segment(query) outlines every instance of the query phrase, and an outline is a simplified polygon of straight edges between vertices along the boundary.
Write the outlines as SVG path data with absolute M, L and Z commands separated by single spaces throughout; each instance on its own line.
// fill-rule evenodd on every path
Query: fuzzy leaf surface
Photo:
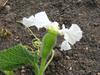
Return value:
M 39 60 L 34 58 L 36 56 L 34 55 L 25 48 L 24 48 L 22 44 L 18 44 L 18 45 L 14 47 L 7 50 L 4 50 L 0 52 L 0 69 L 3 70 L 12 71 L 14 69 L 27 64 L 31 64 L 31 66 L 34 62 L 35 64 L 34 60 Z

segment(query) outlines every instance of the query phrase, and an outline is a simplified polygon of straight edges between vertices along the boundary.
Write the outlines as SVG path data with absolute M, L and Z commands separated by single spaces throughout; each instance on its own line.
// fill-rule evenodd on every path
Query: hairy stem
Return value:
M 40 71 L 39 75 L 43 75 L 44 70 L 45 66 L 46 58 L 42 58 L 41 67 L 40 66 Z
M 33 65 L 35 69 L 35 74 L 38 75 L 39 75 L 39 69 L 38 64 L 34 63 L 36 64 Z

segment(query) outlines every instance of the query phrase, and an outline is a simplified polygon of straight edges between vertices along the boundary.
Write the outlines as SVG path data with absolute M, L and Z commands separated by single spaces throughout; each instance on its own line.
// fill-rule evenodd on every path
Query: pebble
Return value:
M 100 26 L 99 25 L 98 23 L 94 23 L 95 28 L 96 26 Z
M 82 2 L 82 0 L 78 0 L 77 2 Z
M 72 70 L 72 68 L 71 66 L 69 70 Z
M 22 66 L 22 70 L 26 69 L 24 68 L 26 67 Z
M 66 59 L 70 60 L 70 57 L 68 56 L 66 56 Z
M 86 47 L 86 50 L 88 50 L 88 47 Z
M 27 72 L 25 70 L 21 70 L 22 73 Z
M 8 5 L 6 5 L 4 11 L 9 12 L 9 10 L 12 8 Z
M 16 36 L 16 40 L 17 39 L 20 37 Z
M 97 73 L 97 75 L 100 75 L 100 73 Z

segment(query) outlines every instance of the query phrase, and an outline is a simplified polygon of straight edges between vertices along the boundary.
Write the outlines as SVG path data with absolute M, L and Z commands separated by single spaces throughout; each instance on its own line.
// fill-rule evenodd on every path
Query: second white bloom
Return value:
M 64 44 L 64 42 L 66 42 L 65 44 L 67 44 L 66 46 L 64 46 L 65 48 L 63 48 L 64 51 L 65 49 L 68 50 L 69 49 L 69 42 L 72 45 L 76 43 L 76 41 L 79 41 L 82 38 L 82 31 L 80 28 L 77 24 L 72 24 L 72 26 L 69 29 L 68 28 L 65 28 L 65 25 L 64 24 L 62 25 L 62 29 L 61 30 L 59 30 L 59 32 L 61 35 L 64 35 L 64 38 L 65 40 L 68 40 L 63 42 L 62 44 L 61 47 L 64 47 L 62 46 Z M 62 48 L 61 49 L 62 49 Z

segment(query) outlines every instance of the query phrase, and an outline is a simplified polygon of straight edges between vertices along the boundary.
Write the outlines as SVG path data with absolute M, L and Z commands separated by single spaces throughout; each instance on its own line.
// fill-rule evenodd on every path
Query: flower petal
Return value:
M 82 37 L 82 31 L 78 25 L 76 24 L 72 24 L 72 25 L 68 31 L 67 34 L 68 38 L 68 42 L 73 45 L 74 43 L 75 45 L 76 41 L 79 41 Z
M 81 30 L 79 26 L 76 24 L 72 24 L 72 25 L 69 30 L 74 31 L 76 32 Z
M 41 12 L 40 12 L 35 15 L 35 22 L 34 20 L 35 25 L 37 28 L 41 28 L 50 23 L 50 22 L 45 12 L 45 11 Z
M 28 18 L 23 17 L 25 18 L 23 18 L 22 23 L 27 27 L 29 27 L 34 25 L 34 16 L 33 15 Z
M 66 50 L 64 51 L 71 49 L 71 48 L 67 40 L 66 40 L 64 41 L 63 41 L 61 45 L 61 50 L 60 48 L 61 51 Z
M 56 31 L 60 30 L 57 28 L 59 27 L 58 24 L 59 26 L 58 22 L 54 21 L 56 22 L 51 22 L 43 27 L 46 27 L 44 28 L 50 29 L 51 27 Z

